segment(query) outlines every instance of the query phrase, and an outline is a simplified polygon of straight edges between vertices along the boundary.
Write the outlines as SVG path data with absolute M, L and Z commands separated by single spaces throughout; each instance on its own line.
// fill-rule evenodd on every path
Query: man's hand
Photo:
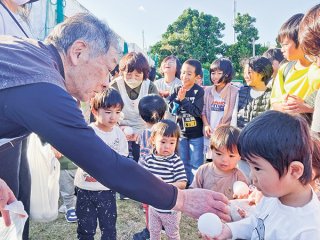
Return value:
M 17 200 L 16 199 L 16 198 L 11 190 L 5 182 L 1 179 L 0 180 L 0 211 L 4 220 L 6 226 L 10 226 L 11 222 L 9 212 L 8 210 L 4 210 L 5 206 Z
M 216 192 L 204 189 L 189 189 L 187 190 L 178 190 L 178 194 L 176 204 L 173 210 L 181 211 L 190 216 L 198 219 L 202 214 L 210 212 L 214 213 L 219 216 L 222 220 L 227 221 L 231 221 L 230 212 L 230 208 L 226 205 L 228 204 L 228 200 L 223 194 Z

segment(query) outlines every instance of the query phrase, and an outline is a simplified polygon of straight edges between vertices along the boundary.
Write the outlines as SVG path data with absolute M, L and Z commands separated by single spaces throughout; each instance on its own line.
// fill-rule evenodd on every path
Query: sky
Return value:
M 259 35 L 258 43 L 274 46 L 278 31 L 283 23 L 293 15 L 297 13 L 304 13 L 319 2 L 318 0 L 160 0 L 156 1 L 152 0 L 79 0 L 77 1 L 99 18 L 107 22 L 113 30 L 129 43 L 136 43 L 138 46 L 143 47 L 143 37 L 145 47 L 152 45 L 161 40 L 162 34 L 166 32 L 168 25 L 172 24 L 182 14 L 183 10 L 190 8 L 218 17 L 221 22 L 225 23 L 225 29 L 222 33 L 224 34 L 223 41 L 229 44 L 233 43 L 233 28 L 232 28 L 234 8 L 234 1 L 236 1 L 236 12 L 243 14 L 247 13 L 251 16 L 256 18 L 256 23 L 253 25 L 258 29 Z

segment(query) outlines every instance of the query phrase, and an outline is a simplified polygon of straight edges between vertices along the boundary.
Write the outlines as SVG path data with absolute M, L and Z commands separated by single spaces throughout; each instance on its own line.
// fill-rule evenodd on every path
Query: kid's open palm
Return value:
M 177 97 L 179 101 L 182 101 L 185 97 L 187 91 L 186 90 L 184 87 L 181 87 L 178 92 Z

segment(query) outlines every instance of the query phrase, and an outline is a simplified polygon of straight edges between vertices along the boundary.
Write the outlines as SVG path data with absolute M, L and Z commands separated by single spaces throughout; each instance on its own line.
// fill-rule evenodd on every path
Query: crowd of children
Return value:
M 172 55 L 165 58 L 160 67 L 164 77 L 152 83 L 148 78 L 149 68 L 147 59 L 140 53 L 130 52 L 122 58 L 110 88 L 95 97 L 91 103 L 91 110 L 95 120 L 90 125 L 101 139 L 115 151 L 136 161 L 162 180 L 179 188 L 203 188 L 223 193 L 230 201 L 236 196 L 232 185 L 238 181 L 254 185 L 251 197 L 255 194 L 260 197 L 256 199 L 254 214 L 244 214 L 242 220 L 223 224 L 222 233 L 214 239 L 238 238 L 245 239 L 318 239 L 320 235 L 320 204 L 318 199 L 320 170 L 320 141 L 317 134 L 311 136 L 308 124 L 311 120 L 313 111 L 320 111 L 316 98 L 320 83 L 319 57 L 320 49 L 318 44 L 318 52 L 311 51 L 309 45 L 298 38 L 300 22 L 307 21 L 302 14 L 295 14 L 283 24 L 277 36 L 282 49 L 270 49 L 261 56 L 251 57 L 242 62 L 245 85 L 239 88 L 233 84 L 234 70 L 231 61 L 224 57 L 214 60 L 210 67 L 210 78 L 212 85 L 204 87 L 197 84 L 203 76 L 201 63 L 195 59 L 188 59 L 181 65 L 179 59 Z M 75 183 L 77 195 L 76 214 L 78 225 L 78 239 L 94 239 L 98 220 L 101 231 L 101 239 L 116 239 L 116 220 L 117 216 L 116 193 L 96 180 L 79 168 L 75 177 Z M 132 239 L 160 239 L 162 229 L 169 239 L 180 239 L 179 226 L 181 216 L 180 212 L 159 209 L 143 204 L 146 220 L 146 228 L 134 235 Z M 127 126 L 132 128 L 131 133 L 124 135 Z M 73 209 L 74 205 L 66 204 L 67 209 Z M 319 11 L 319 5 L 310 11 Z M 201 235 L 205 239 L 213 239 L 209 236 Z

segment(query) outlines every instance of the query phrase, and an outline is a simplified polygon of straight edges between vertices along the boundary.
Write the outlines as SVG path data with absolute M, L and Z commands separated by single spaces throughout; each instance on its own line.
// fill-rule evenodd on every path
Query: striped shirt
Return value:
M 144 164 L 143 162 L 144 167 L 157 177 L 161 178 L 164 182 L 169 183 L 174 183 L 180 181 L 187 181 L 187 179 L 183 162 L 177 154 L 175 154 L 165 157 L 158 156 L 154 154 L 151 154 L 146 158 Z M 157 211 L 165 213 L 171 213 L 171 211 L 166 210 L 156 209 Z
M 183 162 L 182 161 L 178 155 L 174 154 L 170 156 L 166 157 L 156 156 L 158 155 L 152 154 L 145 159 L 144 167 L 147 169 L 156 176 L 161 178 L 164 182 L 168 183 L 172 183 L 180 181 L 187 181 L 186 175 Z

